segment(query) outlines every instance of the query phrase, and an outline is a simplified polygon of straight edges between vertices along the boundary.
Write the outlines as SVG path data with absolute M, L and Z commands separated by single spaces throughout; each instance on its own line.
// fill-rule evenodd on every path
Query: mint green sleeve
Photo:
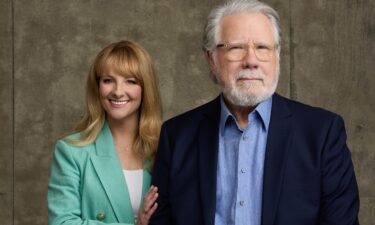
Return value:
M 48 217 L 49 225 L 103 225 L 107 224 L 120 225 L 132 225 L 134 224 L 118 223 L 106 223 L 95 220 L 84 220 L 82 219 L 80 186 L 82 173 L 82 165 L 86 159 L 85 158 L 83 153 L 76 152 L 82 150 L 69 145 L 63 141 L 58 141 L 55 147 L 52 161 L 49 181 L 48 186 L 47 200 L 48 204 Z

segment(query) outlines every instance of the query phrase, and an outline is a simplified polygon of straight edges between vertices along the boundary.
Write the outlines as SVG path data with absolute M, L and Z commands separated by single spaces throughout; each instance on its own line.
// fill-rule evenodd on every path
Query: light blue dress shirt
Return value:
M 246 129 L 242 129 L 238 124 L 235 118 L 230 112 L 227 107 L 221 95 L 221 111 L 219 137 L 219 146 L 217 172 L 216 207 L 215 218 L 215 225 L 261 225 L 261 220 L 262 200 L 263 174 L 266 145 L 272 105 L 272 97 L 260 103 L 248 116 L 248 123 Z

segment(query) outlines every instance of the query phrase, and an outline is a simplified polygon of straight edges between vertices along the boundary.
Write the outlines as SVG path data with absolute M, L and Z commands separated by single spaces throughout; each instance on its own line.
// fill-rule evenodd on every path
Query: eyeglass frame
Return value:
M 267 62 L 271 60 L 271 58 L 266 60 L 265 59 L 261 59 L 258 54 L 256 50 L 258 50 L 256 48 L 260 46 L 264 46 L 268 48 L 271 54 L 277 49 L 278 49 L 279 45 L 277 44 L 272 45 L 274 46 L 270 46 L 266 44 L 262 43 L 254 43 L 251 45 L 248 43 L 235 43 L 223 42 L 225 43 L 220 43 L 216 45 L 216 48 L 223 48 L 227 51 L 226 53 L 230 52 L 229 51 L 229 47 L 234 46 L 240 46 L 244 48 L 242 49 L 246 49 L 244 54 L 241 59 L 235 60 L 231 60 L 226 57 L 228 61 L 236 62 L 237 61 L 242 61 L 249 53 L 249 47 L 251 47 L 254 53 L 254 54 L 258 60 L 263 62 Z M 269 56 L 271 57 L 273 55 Z

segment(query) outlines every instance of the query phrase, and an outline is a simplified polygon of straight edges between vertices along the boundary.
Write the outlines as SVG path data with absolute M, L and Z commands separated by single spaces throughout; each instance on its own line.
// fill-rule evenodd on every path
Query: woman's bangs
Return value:
M 125 51 L 118 51 L 116 52 L 111 52 L 108 57 L 105 61 L 102 72 L 106 73 L 104 72 L 111 70 L 114 72 L 127 78 L 133 78 L 133 77 L 139 81 L 141 81 L 140 71 L 139 64 L 137 61 L 137 57 L 135 55 L 131 55 L 131 52 Z

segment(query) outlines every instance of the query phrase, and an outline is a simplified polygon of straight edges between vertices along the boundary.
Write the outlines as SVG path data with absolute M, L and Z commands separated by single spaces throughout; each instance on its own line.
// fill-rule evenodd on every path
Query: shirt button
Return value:
M 241 206 L 244 206 L 245 205 L 245 201 L 241 201 L 239 202 Z
M 241 173 L 246 173 L 246 170 L 243 168 L 241 168 Z
M 245 141 L 248 140 L 248 136 L 243 136 L 243 140 Z

